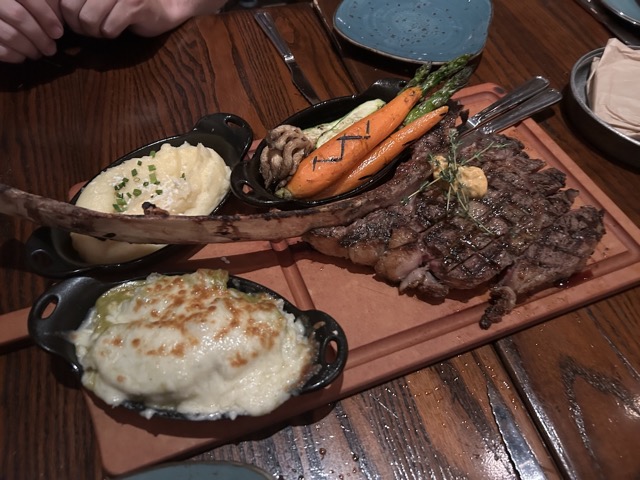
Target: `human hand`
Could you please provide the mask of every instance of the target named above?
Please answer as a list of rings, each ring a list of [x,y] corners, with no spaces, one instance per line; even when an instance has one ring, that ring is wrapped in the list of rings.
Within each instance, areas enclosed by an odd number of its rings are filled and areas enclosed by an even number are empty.
[[[215,13],[224,5],[225,0],[59,0],[61,13],[64,20],[73,31],[87,36],[113,38],[117,37],[127,28],[139,35],[149,37],[159,35],[176,27],[193,16]]]
[[[64,29],[58,8],[58,0],[6,0],[0,0],[0,62],[19,63],[27,59],[37,59],[43,55],[50,56],[56,52],[56,45],[55,40],[63,35]]]

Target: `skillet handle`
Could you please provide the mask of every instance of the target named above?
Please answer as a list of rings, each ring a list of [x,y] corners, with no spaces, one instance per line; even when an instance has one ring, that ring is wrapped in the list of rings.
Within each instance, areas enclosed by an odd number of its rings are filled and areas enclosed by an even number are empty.
[[[75,347],[69,338],[69,334],[80,326],[82,319],[77,312],[88,312],[93,307],[98,296],[108,289],[113,285],[88,277],[75,277],[63,281],[51,287],[35,301],[28,315],[28,328],[29,334],[36,344],[47,352],[57,355],[69,363],[76,374],[82,374],[82,369],[75,352]]]
[[[40,227],[34,231],[25,243],[26,257],[26,262],[30,269],[36,273],[45,277],[62,278],[88,270],[90,266],[79,264],[74,264],[62,256],[56,247],[56,243],[53,230],[48,227]]]
[[[231,173],[230,182],[230,187],[232,192],[236,197],[250,205],[265,208],[281,208],[290,202],[284,199],[280,199],[269,192],[262,186],[263,181],[256,170],[253,162],[242,161],[234,166]],[[245,187],[248,187],[249,191],[245,191]]]
[[[193,130],[205,133],[215,133],[224,136],[236,151],[241,159],[246,155],[253,141],[253,133],[249,124],[242,118],[236,115],[228,113],[217,113],[204,116],[198,120]]]
[[[315,338],[318,342],[319,346],[317,363],[321,366],[320,370],[309,379],[302,388],[300,393],[306,393],[314,391],[324,387],[328,385],[340,375],[343,370],[347,360],[348,354],[348,344],[346,335],[340,325],[330,316],[324,312],[316,310],[309,310],[301,313],[308,318],[304,320],[314,330]],[[336,352],[330,347],[335,346],[335,351]]]

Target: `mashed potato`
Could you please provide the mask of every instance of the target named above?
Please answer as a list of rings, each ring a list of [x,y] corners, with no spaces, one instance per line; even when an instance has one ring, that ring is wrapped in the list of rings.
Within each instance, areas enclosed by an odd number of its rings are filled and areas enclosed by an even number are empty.
[[[273,411],[310,377],[317,347],[316,342],[306,336],[303,325],[282,309],[283,301],[264,294],[249,294],[227,288],[228,275],[226,271],[201,269],[194,273],[178,276],[151,275],[145,280],[126,283],[103,294],[88,317],[72,336],[78,358],[84,369],[82,383],[106,402],[114,406],[128,400],[141,402],[148,407],[146,414],[150,416],[158,409],[174,411],[195,419],[243,415],[260,415]]]
[[[178,148],[164,143],[158,152],[152,155],[128,160],[101,173],[84,188],[76,202],[78,206],[105,213],[119,213],[137,215],[143,214],[142,203],[150,202],[173,215],[207,215],[220,203],[229,190],[230,169],[215,151],[200,144],[193,146],[186,142]],[[133,244],[100,239],[72,233],[72,245],[85,261],[98,264],[120,263],[138,258],[159,249],[165,245]]]

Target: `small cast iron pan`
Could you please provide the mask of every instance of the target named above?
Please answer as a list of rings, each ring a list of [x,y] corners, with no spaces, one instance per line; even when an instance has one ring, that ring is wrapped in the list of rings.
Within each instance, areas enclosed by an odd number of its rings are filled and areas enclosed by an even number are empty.
[[[29,266],[35,273],[52,278],[64,278],[81,273],[94,272],[112,273],[136,268],[156,262],[185,247],[181,245],[169,245],[138,259],[116,264],[91,264],[84,261],[74,249],[68,232],[54,228],[42,227],[35,230],[26,243],[26,259]],[[239,162],[248,151],[253,139],[253,132],[247,122],[236,115],[225,113],[217,113],[202,117],[190,132],[156,141],[129,153],[106,167],[103,171],[118,165],[129,159],[144,156],[158,150],[162,144],[168,143],[176,147],[186,142],[192,145],[202,144],[206,147],[214,149],[231,169]],[[211,214],[219,210],[229,197],[228,193]],[[82,189],[71,200],[71,204],[76,202]]]
[[[79,328],[99,297],[109,289],[127,281],[144,279],[146,276],[115,281],[105,281],[86,276],[79,276],[63,280],[50,288],[36,300],[28,316],[28,325],[29,335],[39,347],[65,360],[79,379],[83,376],[83,369],[77,358],[74,344],[69,339],[69,334]],[[347,338],[341,326],[330,316],[322,311],[314,310],[302,311],[280,295],[264,286],[246,279],[230,275],[227,286],[248,293],[265,293],[284,302],[284,310],[294,315],[297,321],[302,323],[308,336],[314,338],[318,345],[316,363],[318,370],[294,395],[308,393],[322,388],[328,385],[340,375],[346,363],[348,352]],[[223,417],[198,416],[186,415],[170,410],[156,410],[153,415],[166,418],[184,420],[214,420]],[[147,409],[144,404],[136,402],[125,402],[120,406],[140,412]],[[175,272],[167,275],[179,275],[187,272]],[[46,310],[53,308],[51,314]]]
[[[346,193],[320,200],[287,200],[279,197],[265,188],[264,180],[260,172],[260,156],[267,143],[263,140],[258,146],[250,160],[236,165],[231,174],[231,191],[242,201],[253,206],[268,208],[277,208],[282,210],[301,209],[317,206],[354,196],[381,184],[386,180],[402,155],[362,185]],[[375,82],[365,91],[357,95],[334,98],[309,107],[284,120],[282,124],[297,126],[302,129],[308,128],[340,118],[365,101],[376,99],[381,99],[387,102],[394,98],[407,81],[398,79],[382,79]]]

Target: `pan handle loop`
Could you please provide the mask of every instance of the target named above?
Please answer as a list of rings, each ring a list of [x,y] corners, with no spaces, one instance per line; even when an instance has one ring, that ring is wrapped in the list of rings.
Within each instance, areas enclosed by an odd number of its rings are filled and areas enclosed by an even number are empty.
[[[229,142],[238,154],[239,158],[243,158],[248,152],[253,140],[253,133],[249,124],[242,118],[236,115],[229,113],[216,113],[204,116],[198,120],[193,130],[205,133],[214,133],[220,135]]]
[[[301,389],[301,393],[306,393],[314,391],[324,387],[328,385],[332,382],[340,375],[344,368],[348,357],[348,343],[346,335],[340,325],[330,316],[324,312],[316,310],[311,310],[303,313],[307,318],[308,323],[314,330],[315,338],[318,343],[318,358],[317,363],[320,367],[319,371],[314,374],[305,384]]]

